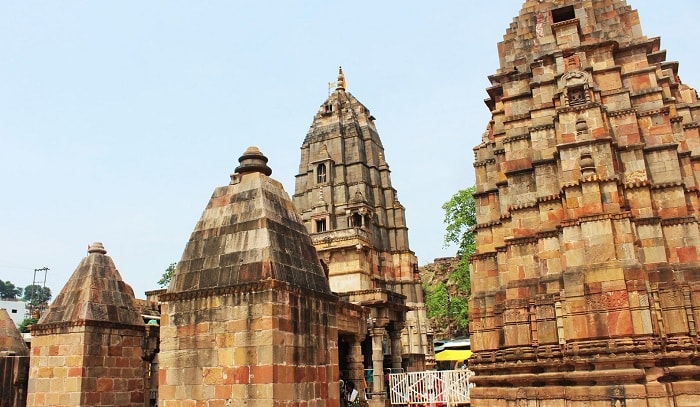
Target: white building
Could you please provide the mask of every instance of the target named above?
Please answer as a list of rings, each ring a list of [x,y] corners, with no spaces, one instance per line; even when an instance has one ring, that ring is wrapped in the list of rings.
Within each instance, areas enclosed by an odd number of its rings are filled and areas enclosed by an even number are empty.
[[[29,312],[27,307],[27,303],[23,301],[13,300],[0,300],[0,309],[6,309],[11,318],[18,327],[25,318],[29,317]]]

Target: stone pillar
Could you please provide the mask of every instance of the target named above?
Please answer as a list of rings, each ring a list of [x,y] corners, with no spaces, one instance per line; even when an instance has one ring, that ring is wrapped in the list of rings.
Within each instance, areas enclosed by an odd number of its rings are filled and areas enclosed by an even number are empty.
[[[391,343],[391,369],[402,369],[402,345],[401,341],[402,333],[402,327],[398,327],[394,323],[394,329],[389,332]]]
[[[386,331],[385,327],[375,327],[370,330],[370,332],[372,339],[372,358],[373,378],[371,395],[372,399],[369,405],[383,405],[385,399],[383,373],[383,339]],[[381,401],[382,404],[374,403],[374,401]]]
[[[349,368],[348,379],[354,383],[360,394],[364,394],[365,392],[364,368],[362,350],[362,337],[357,335],[352,337],[352,342],[350,345],[350,350],[348,358],[348,364]]]

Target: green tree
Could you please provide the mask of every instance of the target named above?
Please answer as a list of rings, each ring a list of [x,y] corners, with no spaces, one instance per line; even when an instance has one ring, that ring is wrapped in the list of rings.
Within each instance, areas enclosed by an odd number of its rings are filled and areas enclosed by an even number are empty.
[[[162,287],[165,287],[169,285],[170,281],[171,281],[175,271],[177,263],[175,262],[176,263],[171,263],[166,269],[163,274],[161,278],[157,283]]]
[[[445,213],[444,221],[446,228],[444,239],[445,247],[454,243],[457,247],[458,264],[451,272],[447,280],[432,287],[424,287],[426,294],[426,307],[429,317],[440,326],[449,326],[453,336],[468,336],[469,311],[468,300],[471,293],[469,258],[476,250],[475,238],[473,229],[476,224],[476,210],[474,198],[475,186],[456,192],[442,207]]]
[[[19,326],[18,328],[20,332],[24,333],[28,333],[29,331],[28,326],[30,325],[34,325],[38,322],[37,318],[30,317],[32,318],[25,318]]]
[[[426,291],[428,291],[425,301],[428,317],[434,320],[438,324],[443,325],[446,321],[443,320],[447,317],[447,311],[449,303],[449,298],[446,286],[443,282],[440,282],[432,287],[426,287]]]
[[[39,285],[27,285],[24,289],[23,301],[27,302],[31,308],[46,306],[52,298],[52,294],[49,287],[43,287]]]
[[[7,281],[0,280],[0,299],[7,300],[14,300],[21,296],[22,292],[22,288],[17,287],[12,283],[9,280]]]
[[[449,201],[445,202],[441,207],[445,212],[444,222],[446,225],[446,233],[444,237],[444,241],[445,245],[455,244],[458,248],[457,255],[462,258],[471,256],[476,251],[475,237],[473,233],[473,229],[476,225],[476,209],[473,195],[475,191],[475,187],[471,187],[459,191],[452,196]]]

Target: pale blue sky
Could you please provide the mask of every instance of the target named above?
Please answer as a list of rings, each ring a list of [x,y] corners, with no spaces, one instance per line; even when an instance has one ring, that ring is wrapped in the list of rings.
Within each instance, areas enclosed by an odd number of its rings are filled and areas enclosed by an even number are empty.
[[[31,283],[34,268],[49,267],[47,284],[56,296],[81,260],[89,243],[102,241],[123,276],[141,298],[144,291],[158,288],[156,282],[169,263],[178,261],[193,228],[215,187],[227,184],[243,150],[255,144],[268,156],[273,175],[292,196],[301,146],[314,114],[328,95],[327,83],[335,80],[339,64],[345,69],[348,90],[372,111],[384,146],[394,185],[406,210],[410,244],[421,265],[454,253],[454,248],[443,249],[443,204],[455,191],[474,184],[472,147],[477,144],[490,116],[485,104],[487,77],[498,69],[497,45],[522,4],[521,0],[472,1],[357,1],[347,2],[237,1],[7,1],[0,3],[0,186],[0,278],[22,287]],[[700,63],[696,35],[700,6],[696,0],[629,1],[639,11],[645,35],[660,36],[669,60],[680,60],[680,75],[685,83],[700,88]]]

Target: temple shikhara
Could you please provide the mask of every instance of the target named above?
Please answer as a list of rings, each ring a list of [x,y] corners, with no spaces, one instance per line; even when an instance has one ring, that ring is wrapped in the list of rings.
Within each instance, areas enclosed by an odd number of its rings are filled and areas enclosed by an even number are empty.
[[[700,199],[700,104],[695,90],[681,82],[678,62],[667,61],[659,38],[644,36],[637,11],[622,0],[526,0],[498,46],[500,67],[490,78],[486,104],[492,115],[480,140],[474,140],[476,187],[476,253],[471,257],[470,342],[473,353],[464,369],[435,370],[437,362],[415,254],[409,246],[406,211],[393,188],[385,152],[370,110],[347,91],[344,72],[340,68],[335,88],[320,106],[301,145],[299,168],[291,198],[274,177],[266,156],[254,145],[244,151],[231,175],[222,174],[222,185],[202,200],[204,210],[190,237],[183,236],[183,252],[167,289],[149,291],[145,300],[137,299],[102,243],[95,241],[57,297],[32,328],[30,349],[5,310],[0,310],[0,406],[161,406],[340,407],[344,383],[354,382],[365,407],[397,405],[464,406],[469,395],[473,407],[700,407]],[[462,400],[448,399],[461,390]]]
[[[500,68],[491,77],[486,104],[493,115],[475,151],[477,219],[477,252],[471,259],[472,297],[470,307],[472,356],[469,367],[476,372],[471,397],[472,406],[696,406],[700,404],[698,329],[700,310],[699,216],[698,185],[700,178],[700,107],[695,90],[681,82],[678,62],[667,62],[659,39],[643,36],[638,13],[624,1],[571,1],[527,0],[498,45]]]
[[[382,348],[390,348],[391,362],[387,361],[385,368],[421,370],[434,363],[434,355],[418,272],[417,257],[409,248],[405,211],[391,183],[389,166],[386,161],[383,147],[369,110],[345,89],[345,78],[341,68],[335,90],[321,106],[301,147],[301,159],[293,199],[311,236],[320,259],[326,265],[331,289],[346,301],[363,305],[371,311],[369,318],[373,350],[374,392],[383,393]]]

